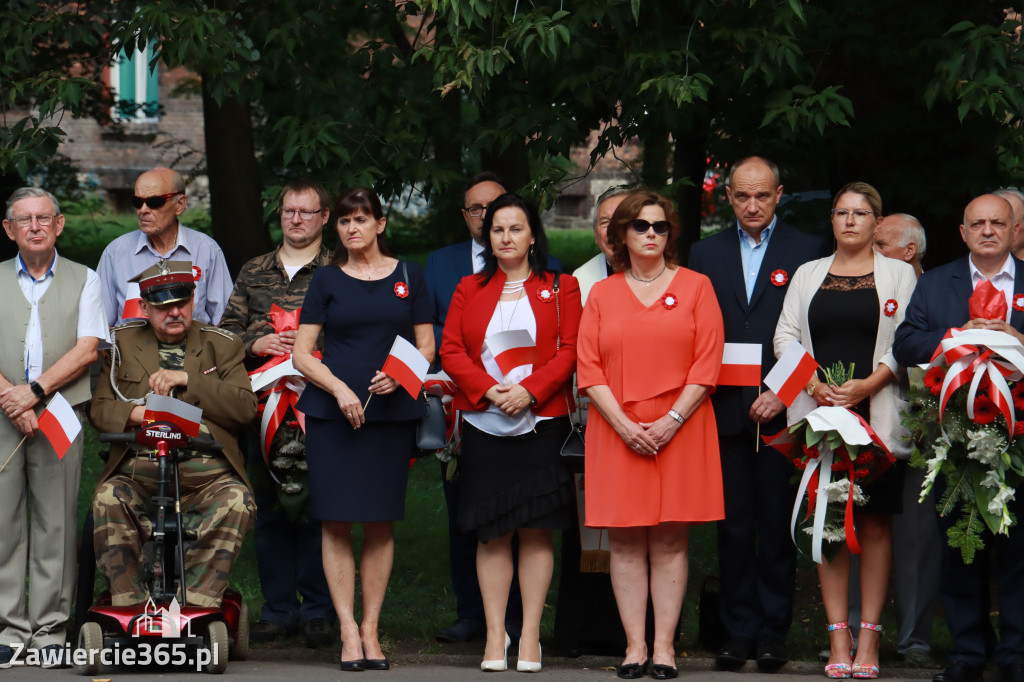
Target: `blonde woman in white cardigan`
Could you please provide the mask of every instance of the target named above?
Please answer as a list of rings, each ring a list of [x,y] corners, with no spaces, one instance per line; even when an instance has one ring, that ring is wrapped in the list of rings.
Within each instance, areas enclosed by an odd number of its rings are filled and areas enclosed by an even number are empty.
[[[900,396],[900,378],[904,375],[893,358],[891,349],[896,328],[901,321],[917,280],[909,264],[875,254],[872,248],[874,229],[883,212],[878,192],[866,183],[854,182],[837,192],[830,218],[837,247],[835,255],[800,266],[790,284],[774,338],[775,356],[780,356],[794,339],[810,352],[822,367],[855,362],[853,379],[835,387],[815,376],[788,412],[789,424],[797,422],[818,406],[831,405],[851,408],[867,420],[896,457],[909,456],[909,445],[898,414],[905,402]],[[859,645],[853,661],[847,598],[850,573],[850,552],[844,543],[831,562],[819,563],[818,570],[830,636],[831,654],[825,673],[831,678],[877,678],[881,612],[884,603],[891,560],[891,515],[900,512],[903,465],[902,461],[865,489],[869,502],[854,509],[857,538],[862,548],[860,573],[862,601]]]

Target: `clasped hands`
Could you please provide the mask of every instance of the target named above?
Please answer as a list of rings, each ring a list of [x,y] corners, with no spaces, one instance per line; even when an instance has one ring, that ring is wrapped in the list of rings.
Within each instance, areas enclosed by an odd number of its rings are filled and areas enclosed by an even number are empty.
[[[357,397],[343,382],[339,382],[340,386],[335,391],[335,397],[340,409],[353,428],[357,429],[365,423],[364,407]],[[380,371],[377,371],[368,389],[371,395],[386,395],[395,391],[399,385],[396,380]]]
[[[28,384],[23,384],[16,386],[11,386],[0,393],[0,406],[5,414],[22,434],[27,436],[33,435],[38,428],[38,422],[33,407],[39,402],[39,398],[34,394]]]
[[[518,383],[512,384],[494,384],[483,396],[509,416],[514,418],[533,403],[534,398],[532,394]]]
[[[656,455],[674,436],[681,426],[675,419],[667,414],[651,423],[635,422],[626,418],[622,424],[616,429],[622,439],[630,449],[639,454],[650,455]]]
[[[866,398],[870,397],[871,393],[867,381],[858,379],[851,379],[836,387],[825,382],[821,382],[814,386],[813,396],[819,406],[837,406],[851,409]]]
[[[290,355],[293,350],[294,341],[297,334],[297,330],[287,330],[279,333],[272,333],[264,336],[254,341],[250,349],[251,354],[255,356],[279,356]]]

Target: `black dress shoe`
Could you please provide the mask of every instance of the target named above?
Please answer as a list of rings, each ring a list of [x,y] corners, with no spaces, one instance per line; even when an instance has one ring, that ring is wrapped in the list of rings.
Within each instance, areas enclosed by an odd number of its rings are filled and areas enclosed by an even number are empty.
[[[663,680],[676,678],[678,674],[678,669],[674,666],[659,664],[653,664],[650,669],[650,676],[654,679]]]
[[[366,659],[361,658],[347,661],[343,660],[340,661],[340,670],[346,672],[353,672],[365,670]]]
[[[784,642],[775,637],[768,636],[760,639],[757,646],[756,660],[759,671],[771,673],[776,671],[789,661],[788,653]]]
[[[629,663],[618,666],[616,666],[616,673],[619,678],[626,679],[638,679],[642,678],[650,660],[649,659],[643,663]]]
[[[1016,658],[1012,663],[1005,667],[1001,667],[1002,677],[1005,682],[1024,682],[1024,656]]]
[[[385,657],[381,659],[364,659],[363,665],[365,670],[389,670],[390,666],[389,659]]]
[[[752,641],[748,639],[739,637],[733,637],[716,653],[716,663],[720,669],[731,670],[738,668],[744,665],[749,659],[754,657],[754,646]]]
[[[981,682],[983,674],[983,666],[974,666],[961,661],[957,661],[943,671],[936,674],[933,678],[933,682]]]
[[[439,631],[434,635],[437,642],[444,643],[469,642],[479,639],[484,633],[484,629],[483,624],[474,620],[464,619],[458,621],[449,627]]]
[[[250,641],[261,643],[272,641],[292,635],[296,630],[295,626],[289,627],[271,621],[259,620],[250,628]]]

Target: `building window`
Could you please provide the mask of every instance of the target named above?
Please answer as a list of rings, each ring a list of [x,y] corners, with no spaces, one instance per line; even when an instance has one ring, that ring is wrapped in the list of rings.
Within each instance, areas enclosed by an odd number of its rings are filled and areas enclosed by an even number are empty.
[[[157,121],[159,117],[158,106],[158,72],[156,66],[151,72],[149,65],[152,58],[152,44],[147,44],[144,50],[137,51],[130,57],[124,50],[111,67],[111,86],[115,93],[116,104],[114,110],[114,117],[125,121],[140,122],[150,122]]]

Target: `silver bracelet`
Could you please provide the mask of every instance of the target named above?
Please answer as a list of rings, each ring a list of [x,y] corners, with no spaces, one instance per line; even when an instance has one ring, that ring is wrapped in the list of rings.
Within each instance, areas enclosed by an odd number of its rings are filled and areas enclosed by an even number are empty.
[[[685,422],[687,420],[675,410],[671,408],[668,412],[668,416],[669,416],[682,426]]]

